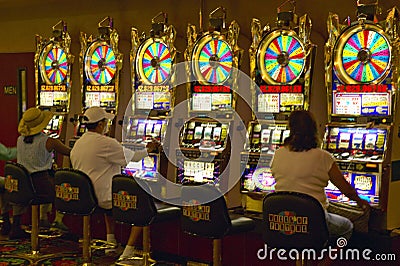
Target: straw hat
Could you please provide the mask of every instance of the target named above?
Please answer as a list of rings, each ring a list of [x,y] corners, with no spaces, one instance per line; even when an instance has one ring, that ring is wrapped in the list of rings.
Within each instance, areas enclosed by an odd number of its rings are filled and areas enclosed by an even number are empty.
[[[18,130],[18,132],[23,136],[28,136],[35,135],[39,133],[46,127],[53,116],[53,113],[50,111],[43,111],[37,108],[33,107],[25,111],[19,123]]]

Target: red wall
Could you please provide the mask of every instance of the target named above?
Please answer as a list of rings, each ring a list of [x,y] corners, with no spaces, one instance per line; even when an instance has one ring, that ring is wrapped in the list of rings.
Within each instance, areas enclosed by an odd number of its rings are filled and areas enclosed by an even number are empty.
[[[0,132],[0,142],[7,146],[15,146],[18,135],[17,129],[18,125],[18,95],[6,95],[4,92],[4,86],[13,86],[18,87],[18,69],[25,68],[27,72],[27,108],[31,107],[35,105],[35,89],[34,66],[34,52],[28,53],[0,53],[0,119],[1,123]],[[0,175],[3,175],[4,171],[4,162],[0,161]]]

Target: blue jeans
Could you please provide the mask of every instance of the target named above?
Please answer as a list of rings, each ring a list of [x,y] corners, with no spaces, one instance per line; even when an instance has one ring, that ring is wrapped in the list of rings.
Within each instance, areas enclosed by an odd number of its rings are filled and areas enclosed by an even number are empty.
[[[349,240],[352,234],[353,230],[353,224],[349,219],[342,216],[325,211],[326,216],[326,220],[330,238],[336,238],[343,237],[348,240]]]

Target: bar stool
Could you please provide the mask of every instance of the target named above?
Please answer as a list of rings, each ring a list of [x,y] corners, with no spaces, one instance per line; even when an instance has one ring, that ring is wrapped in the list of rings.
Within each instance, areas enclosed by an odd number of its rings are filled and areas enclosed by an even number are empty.
[[[326,222],[325,212],[319,201],[313,197],[303,193],[282,191],[271,193],[266,195],[263,200],[263,238],[265,243],[271,248],[279,248],[287,250],[291,249],[295,249],[299,251],[306,249],[312,249],[318,251],[325,247],[328,243],[329,239],[329,234]],[[303,258],[297,258],[296,264],[304,263]]]
[[[84,173],[78,170],[67,168],[60,169],[55,172],[55,187],[56,195],[54,203],[57,210],[65,214],[83,216],[83,244],[82,251],[83,261],[85,265],[91,265],[91,253],[92,249],[109,249],[116,248],[117,244],[107,242],[107,241],[91,239],[90,224],[90,216],[94,213],[98,206],[98,203],[92,183],[89,177]]]
[[[183,203],[181,219],[182,230],[186,233],[192,235],[204,237],[213,239],[213,266],[218,266],[222,265],[222,240],[224,236],[229,235],[248,232],[254,229],[255,223],[252,219],[234,215],[229,215],[225,200],[218,188],[212,185],[203,185],[199,186],[182,186],[182,197]],[[205,199],[205,194],[208,198],[215,199],[210,202],[203,204],[199,204],[200,199]]]
[[[41,197],[36,191],[32,181],[32,176],[36,174],[40,174],[40,172],[33,173],[30,175],[27,169],[22,164],[9,161],[5,163],[4,173],[6,178],[5,181],[5,197],[8,198],[9,202],[20,205],[25,206],[31,205],[31,254],[28,255],[33,259],[39,258],[39,236],[46,237],[58,237],[62,235],[57,233],[52,236],[50,234],[46,235],[39,235],[39,205],[44,204],[52,203],[53,199],[50,197]],[[51,256],[50,254],[45,256]]]
[[[143,257],[134,257],[123,260],[128,262],[131,261],[141,260],[142,261],[141,265],[151,265],[156,262],[150,257],[150,225],[154,223],[165,221],[173,219],[178,219],[180,214],[180,208],[163,204],[156,204],[152,196],[147,192],[151,190],[145,181],[139,183],[132,177],[121,174],[113,177],[112,184],[112,191],[113,205],[112,210],[115,221],[136,226],[143,227]],[[116,265],[131,265],[129,264],[125,264],[121,261],[116,263]]]

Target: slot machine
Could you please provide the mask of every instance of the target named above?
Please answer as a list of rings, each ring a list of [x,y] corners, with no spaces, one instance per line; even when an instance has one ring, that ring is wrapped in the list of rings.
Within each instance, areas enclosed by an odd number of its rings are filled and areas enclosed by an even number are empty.
[[[86,33],[80,32],[80,39],[81,48],[80,57],[80,67],[82,91],[82,114],[75,114],[71,121],[74,126],[74,137],[68,141],[71,148],[76,141],[82,134],[86,132],[86,128],[82,120],[82,116],[85,110],[93,106],[103,107],[106,111],[117,115],[119,88],[119,73],[122,66],[122,60],[123,56],[118,49],[119,34],[113,26],[113,21],[111,17],[106,17],[98,23],[98,36],[89,35],[88,37]],[[109,135],[115,137],[115,121],[110,121],[110,126]]]
[[[338,14],[330,13],[328,20],[329,38],[325,46],[326,82],[328,101],[328,121],[324,138],[323,147],[335,157],[346,179],[357,191],[360,197],[368,201],[372,208],[370,219],[370,227],[379,230],[391,230],[400,226],[400,214],[397,207],[400,199],[400,181],[399,169],[400,155],[397,148],[399,144],[399,127],[400,117],[395,107],[398,103],[399,67],[400,48],[399,43],[399,12],[396,8],[390,9],[385,20],[379,21],[377,2],[373,4],[362,4],[357,1],[357,19],[352,22],[349,17],[345,24],[340,24]],[[333,185],[329,184],[326,190],[329,201],[340,202],[344,204],[355,205]]]
[[[271,173],[270,166],[274,153],[283,143],[290,132],[287,126],[287,121],[290,113],[295,110],[308,110],[309,104],[313,65],[315,54],[315,45],[310,41],[311,21],[307,14],[298,18],[293,4],[290,8],[283,8],[287,1],[278,8],[276,26],[272,27],[268,24],[262,28],[260,21],[254,17],[251,24],[252,37],[253,41],[249,51],[251,77],[254,82],[252,90],[253,120],[249,122],[247,130],[248,141],[241,155],[241,165],[242,173],[241,182],[242,204],[247,212],[262,213],[262,199],[266,194],[275,191],[275,181]]]
[[[145,148],[147,142],[154,138],[160,141],[164,140],[169,119],[171,117],[175,99],[175,93],[173,85],[174,79],[174,65],[176,61],[176,51],[174,43],[176,32],[173,26],[168,24],[166,13],[161,12],[152,19],[152,27],[149,36],[142,34],[139,36],[137,28],[132,28],[131,35],[131,39],[132,47],[130,55],[132,90],[131,108],[127,108],[124,118],[123,145],[131,149],[136,150]],[[131,162],[123,169],[123,173],[135,177],[156,181],[158,178],[157,172],[163,176],[167,176],[167,171],[168,160],[163,152],[158,152],[150,154],[139,162]]]
[[[184,124],[180,132],[179,148],[176,152],[177,172],[176,183],[188,185],[208,183],[218,185],[227,185],[228,180],[221,180],[221,175],[224,171],[228,171],[227,166],[230,155],[230,144],[229,133],[232,129],[233,123],[233,115],[236,106],[237,76],[236,71],[239,67],[242,53],[242,49],[238,47],[237,42],[240,28],[234,20],[227,29],[225,23],[227,11],[220,6],[209,14],[209,31],[196,33],[196,27],[189,24],[187,29],[188,43],[185,53],[185,58],[187,62],[186,68],[188,76],[187,91],[189,118]]]
[[[60,21],[52,27],[52,36],[48,39],[42,37],[36,34],[35,70],[36,98],[36,105],[39,109],[52,111],[54,115],[47,126],[44,130],[45,133],[54,138],[58,138],[64,143],[66,135],[66,116],[69,114],[71,86],[71,69],[74,58],[70,51],[71,38],[67,30],[67,25],[65,21]],[[58,161],[57,155],[55,155],[56,162]]]
[[[98,23],[98,36],[89,35],[88,37],[86,33],[81,32],[80,37],[81,48],[80,57],[81,82],[82,86],[82,106],[83,112],[87,109],[93,106],[99,106],[103,108],[107,111],[116,115],[118,108],[119,82],[119,73],[122,66],[122,61],[123,55],[118,51],[119,34],[113,26],[113,19],[110,17],[106,17]],[[110,134],[111,136],[115,136],[115,123],[111,122]]]

